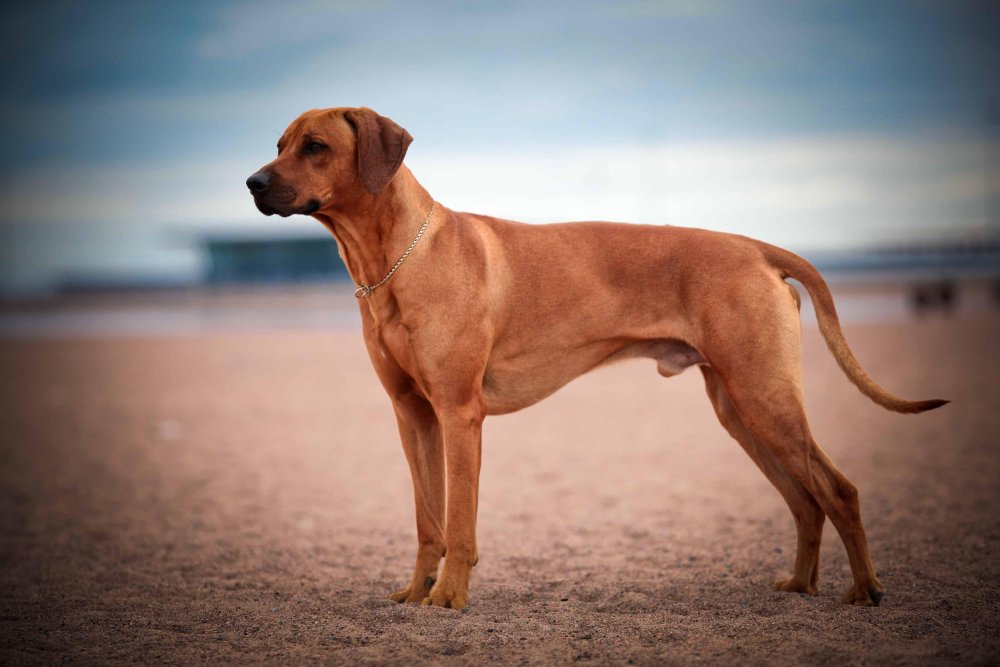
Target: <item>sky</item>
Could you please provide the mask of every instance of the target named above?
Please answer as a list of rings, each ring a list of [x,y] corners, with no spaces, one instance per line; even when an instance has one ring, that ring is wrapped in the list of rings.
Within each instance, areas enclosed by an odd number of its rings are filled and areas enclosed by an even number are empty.
[[[15,2],[0,28],[0,292],[45,290],[69,279],[195,279],[204,269],[199,240],[208,235],[322,234],[319,224],[307,218],[267,218],[256,212],[243,181],[274,157],[277,137],[306,108],[368,105],[406,128],[415,138],[405,161],[436,199],[448,207],[532,222],[596,219],[693,226],[745,234],[801,251],[836,250],[952,239],[980,240],[1000,232],[1000,2],[826,1],[413,2]]]

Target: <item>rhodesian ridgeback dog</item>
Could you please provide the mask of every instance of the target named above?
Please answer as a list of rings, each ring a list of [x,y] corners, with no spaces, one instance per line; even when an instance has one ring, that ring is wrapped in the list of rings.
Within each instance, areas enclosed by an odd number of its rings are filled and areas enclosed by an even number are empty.
[[[310,214],[330,230],[357,290],[365,343],[376,373],[392,401],[413,483],[418,547],[411,581],[391,599],[461,609],[467,604],[471,569],[478,560],[476,527],[483,418],[519,410],[540,401],[576,377],[599,366],[627,358],[652,358],[660,374],[668,377],[698,365],[718,418],[787,501],[798,532],[793,575],[775,583],[776,590],[816,594],[821,531],[828,516],[845,544],[854,580],[843,601],[857,605],[877,605],[884,593],[871,561],[856,489],[813,440],[803,408],[799,295],[786,278],[799,280],[813,300],[821,332],[844,374],[870,399],[889,410],[912,414],[944,405],[942,400],[907,401],[887,393],[866,375],[846,343],[829,290],[815,267],[793,253],[746,237],[691,228],[596,222],[531,225],[450,210],[435,202],[402,162],[413,137],[395,122],[365,107],[310,110],[291,123],[278,142],[278,157],[246,180],[259,210],[268,215]]]

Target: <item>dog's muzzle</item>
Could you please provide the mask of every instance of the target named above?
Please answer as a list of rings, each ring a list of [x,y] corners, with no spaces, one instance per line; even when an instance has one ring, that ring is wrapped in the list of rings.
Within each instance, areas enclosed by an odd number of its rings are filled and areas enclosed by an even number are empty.
[[[296,197],[295,189],[275,183],[272,173],[265,171],[259,171],[251,175],[245,182],[254,199],[255,204],[260,212],[269,216],[275,214],[286,217],[299,211],[292,209],[289,205]]]
[[[294,188],[280,182],[276,182],[272,174],[266,171],[258,171],[247,179],[246,184],[254,198],[255,204],[260,212],[268,216],[276,214],[282,217],[287,217],[294,214],[310,215],[318,211],[321,206],[319,201],[315,199],[309,199],[304,205],[297,207],[290,206],[298,197]]]

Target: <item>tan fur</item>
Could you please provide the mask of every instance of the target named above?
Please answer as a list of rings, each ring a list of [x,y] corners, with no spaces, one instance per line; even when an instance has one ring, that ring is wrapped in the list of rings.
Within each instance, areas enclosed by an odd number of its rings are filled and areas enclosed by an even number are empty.
[[[783,495],[797,523],[798,547],[793,576],[776,584],[780,590],[816,593],[820,536],[825,517],[831,518],[848,551],[854,582],[844,601],[864,605],[878,604],[883,592],[870,561],[855,488],[823,453],[810,434],[802,404],[798,295],[783,279],[792,276],[805,285],[815,303],[821,330],[840,366],[864,393],[887,408],[910,413],[937,407],[941,401],[907,402],[889,395],[866,376],[846,345],[828,289],[812,265],[786,251],[743,237],[695,229],[592,222],[530,225],[450,210],[437,203],[424,237],[391,280],[359,302],[366,345],[376,373],[392,400],[414,486],[418,547],[411,583],[391,596],[395,600],[461,608],[467,604],[470,572],[477,561],[476,528],[482,423],[487,415],[516,411],[543,399],[574,378],[602,364],[630,357],[653,358],[661,375],[671,376],[694,364],[701,366],[709,396],[722,423]],[[377,284],[411,242],[434,201],[402,163],[410,134],[388,119],[363,108],[313,110],[294,121],[279,141],[279,156],[255,175],[267,174],[268,188],[254,192],[258,207],[266,213],[310,213],[332,232],[352,278],[359,284]]]

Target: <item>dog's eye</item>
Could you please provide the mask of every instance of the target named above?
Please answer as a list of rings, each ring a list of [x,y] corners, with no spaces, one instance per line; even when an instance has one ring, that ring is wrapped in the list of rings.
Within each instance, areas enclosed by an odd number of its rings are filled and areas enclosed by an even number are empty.
[[[326,145],[315,141],[313,141],[308,143],[304,146],[303,151],[306,154],[313,154],[318,152],[326,148]]]

